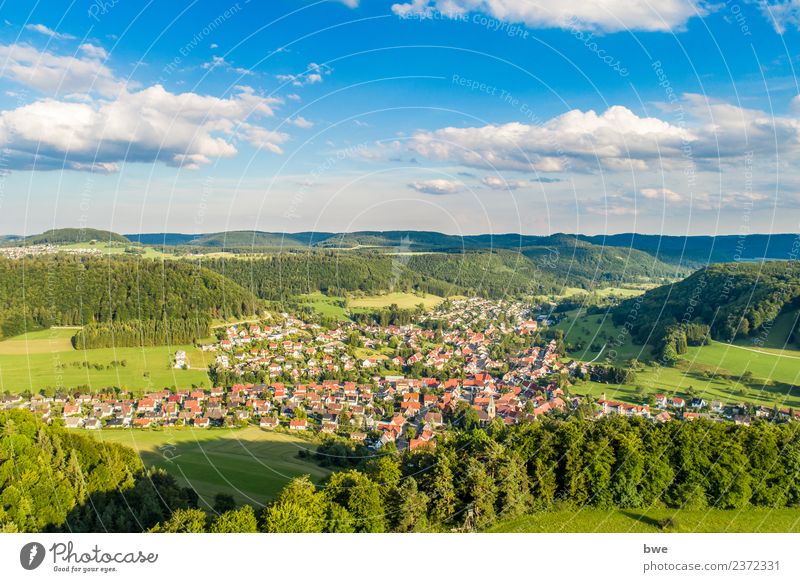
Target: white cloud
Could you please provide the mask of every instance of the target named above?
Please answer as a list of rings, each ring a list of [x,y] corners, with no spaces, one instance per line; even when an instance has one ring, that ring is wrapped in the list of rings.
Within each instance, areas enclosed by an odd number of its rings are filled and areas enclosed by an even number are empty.
[[[301,116],[297,116],[289,120],[288,123],[289,123],[303,129],[307,129],[313,127],[314,124],[310,121]]]
[[[299,74],[280,74],[275,77],[282,82],[289,83],[293,86],[300,87],[305,85],[322,83],[325,76],[330,75],[332,70],[328,65],[311,62],[305,71]]]
[[[756,0],[761,9],[765,17],[779,34],[783,34],[789,26],[800,30],[800,0]]]
[[[530,185],[529,183],[522,180],[507,180],[499,176],[486,176],[480,181],[485,185],[494,190],[516,190]]]
[[[650,0],[592,0],[549,2],[537,0],[413,0],[409,2],[392,4],[392,12],[404,18],[430,18],[437,14],[453,18],[472,12],[479,12],[503,22],[521,22],[533,28],[574,28],[610,32],[630,30],[657,31],[669,32],[683,29],[690,18],[697,16],[705,16],[710,9],[704,0],[661,0],[657,3]]]
[[[665,155],[680,155],[682,141],[696,139],[689,131],[655,118],[639,117],[625,107],[613,106],[600,115],[593,111],[572,110],[539,125],[512,122],[507,124],[468,128],[449,127],[430,132],[419,132],[412,137],[408,147],[416,153],[432,159],[449,161],[475,167],[489,167],[495,169],[547,172],[561,172],[573,169],[585,170],[596,166],[599,158],[608,169],[627,168],[632,163],[643,162]]]
[[[226,61],[223,57],[216,56],[212,56],[211,61],[205,62],[200,66],[205,70],[211,70],[219,68],[223,68],[227,71],[236,73],[240,75],[253,75],[254,73],[247,69],[233,66],[230,62]]]
[[[443,179],[434,179],[430,180],[418,181],[409,184],[409,187],[419,192],[434,195],[442,195],[458,193],[463,190],[464,184],[458,181]]]
[[[719,170],[721,164],[742,160],[748,152],[764,162],[778,155],[783,159],[796,160],[800,157],[800,118],[792,116],[774,116],[758,110],[743,108],[702,96],[689,94],[682,97],[679,117],[669,110],[664,111],[666,119],[675,119],[675,123],[652,117],[641,117],[623,106],[613,106],[603,112],[573,110],[539,124],[511,123],[478,127],[450,127],[417,133],[404,145],[411,151],[429,159],[494,170],[538,171],[543,173],[611,171],[624,173],[663,170],[685,170],[687,165],[697,166],[698,170]]]
[[[89,43],[84,43],[79,46],[79,48],[87,57],[95,59],[105,60],[108,58],[108,54],[104,48],[99,46],[93,45]]]
[[[72,35],[58,32],[42,24],[28,24],[24,26],[26,30],[37,32],[47,36],[53,38],[61,40],[71,40],[76,38]]]
[[[643,197],[648,199],[663,200],[667,202],[680,202],[684,201],[685,197],[678,193],[666,188],[640,188],[640,193]]]
[[[237,87],[238,93],[226,99],[192,93],[173,94],[158,84],[143,90],[131,92],[124,90],[113,100],[92,100],[88,102],[73,102],[46,98],[12,110],[0,112],[0,147],[8,149],[9,166],[13,168],[67,169],[103,171],[115,171],[121,161],[161,163],[193,169],[208,163],[213,159],[231,157],[237,153],[235,142],[239,139],[276,153],[281,153],[280,145],[289,139],[287,134],[268,130],[255,124],[253,118],[272,116],[279,100],[258,95],[249,87]]]
[[[111,70],[98,59],[96,49],[93,56],[88,54],[85,58],[58,55],[26,45],[0,45],[0,59],[5,64],[0,70],[0,77],[9,79],[50,95],[94,92],[106,96],[118,93],[126,84],[115,77]]]

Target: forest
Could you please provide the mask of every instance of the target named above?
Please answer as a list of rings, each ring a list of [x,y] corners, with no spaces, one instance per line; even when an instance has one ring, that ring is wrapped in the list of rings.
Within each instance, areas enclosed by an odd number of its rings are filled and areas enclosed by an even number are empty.
[[[486,430],[467,427],[437,441],[437,447],[399,454],[388,450],[377,456],[373,452],[347,442],[332,440],[318,449],[317,459],[339,468],[320,489],[303,477],[293,481],[249,523],[250,531],[281,532],[347,532],[482,531],[499,521],[554,507],[639,508],[653,507],[739,509],[755,506],[775,508],[800,506],[800,436],[795,425],[758,423],[748,426],[708,422],[655,424],[645,420],[614,417],[598,421],[550,419],[508,427],[496,422]],[[200,509],[179,513],[159,526],[159,531],[209,531],[209,519]]]
[[[186,319],[132,320],[121,322],[99,323],[92,323],[82,327],[72,338],[72,344],[75,349],[86,349],[120,347],[137,347],[190,344],[209,336],[211,332],[209,319],[206,315],[196,318]]]
[[[685,328],[687,324],[701,324],[706,326],[710,337],[719,341],[729,341],[758,334],[783,312],[800,308],[800,265],[792,261],[771,261],[762,263],[732,263],[711,265],[674,284],[662,286],[647,292],[641,296],[623,301],[612,313],[613,322],[619,326],[625,326],[638,343],[664,346],[670,343],[666,336],[678,325]],[[797,328],[793,333],[796,342]]]
[[[469,415],[460,415],[452,432],[438,439],[436,448],[399,453],[389,447],[377,454],[349,441],[333,438],[319,447],[315,458],[337,470],[319,487],[303,477],[290,482],[273,501],[262,508],[236,507],[224,492],[216,497],[213,510],[199,510],[196,495],[177,486],[172,478],[158,471],[145,472],[134,452],[126,447],[107,445],[42,423],[27,411],[0,412],[0,527],[5,531],[146,531],[383,532],[483,530],[502,520],[554,507],[643,508],[650,507],[740,509],[751,507],[796,507],[800,505],[800,429],[795,423],[773,424],[758,421],[749,426],[704,421],[657,424],[644,420],[611,417],[596,421],[568,418],[550,418],[508,427],[497,421],[482,430]]]
[[[4,338],[55,325],[83,325],[93,323],[127,322],[139,320],[197,320],[207,318],[242,317],[259,311],[261,302],[251,293],[224,277],[189,261],[180,260],[159,262],[126,257],[106,257],[51,255],[29,258],[23,261],[0,259],[0,329]]]

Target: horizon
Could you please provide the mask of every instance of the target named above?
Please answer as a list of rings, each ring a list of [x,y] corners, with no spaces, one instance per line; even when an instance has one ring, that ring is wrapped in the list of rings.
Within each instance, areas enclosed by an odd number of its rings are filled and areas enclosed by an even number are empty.
[[[153,10],[116,2],[99,13],[62,0],[42,4],[6,6],[0,32],[0,232],[40,232],[65,224],[101,224],[113,232],[348,232],[414,229],[447,233],[585,233],[589,236],[626,232],[699,236],[795,232],[800,201],[800,85],[794,82],[794,49],[800,35],[794,13],[759,4],[708,7],[696,0],[679,0],[661,13],[647,3],[561,6],[557,12],[531,7],[523,1],[422,0],[238,3],[225,6],[201,0],[188,7],[161,6],[156,28]]]
[[[690,234],[669,234],[657,232],[640,232],[626,231],[592,234],[584,232],[568,232],[560,231],[547,234],[512,232],[497,232],[455,233],[435,230],[405,229],[372,229],[345,231],[292,231],[258,230],[236,228],[220,231],[185,232],[173,231],[149,231],[133,232],[115,231],[99,226],[88,226],[84,227],[62,226],[26,234],[5,232],[0,233],[0,237],[29,237],[44,234],[51,231],[68,230],[98,230],[120,235],[125,237],[136,236],[175,235],[200,237],[218,234],[243,233],[286,235],[305,235],[309,234],[330,235],[355,234],[371,232],[380,233],[426,233],[457,237],[499,237],[512,236],[544,238],[558,236],[611,237],[631,235],[636,236],[654,236],[664,238],[696,238],[705,237],[709,238],[763,236],[770,237],[790,236],[800,237],[796,232],[779,232],[769,233],[765,232]]]

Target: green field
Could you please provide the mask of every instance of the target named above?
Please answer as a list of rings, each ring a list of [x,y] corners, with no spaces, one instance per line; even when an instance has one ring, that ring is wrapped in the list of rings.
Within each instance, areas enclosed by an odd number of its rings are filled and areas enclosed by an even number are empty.
[[[690,533],[800,533],[800,509],[775,509],[749,508],[741,510],[679,510],[664,508],[620,510],[606,510],[585,508],[566,511],[547,511],[503,522],[491,528],[488,532],[495,533],[665,533],[671,532]]]
[[[637,345],[632,342],[629,335],[623,333],[612,323],[610,315],[586,315],[584,309],[579,309],[566,312],[563,320],[556,324],[553,329],[564,331],[564,341],[574,347],[567,355],[572,358],[583,361],[591,361],[600,356],[598,360],[613,357],[614,361],[620,363],[634,358],[644,360],[652,358],[653,354],[651,347]]]
[[[648,364],[655,358],[651,348],[635,344],[611,322],[610,316],[598,315],[580,315],[582,310],[567,311],[566,318],[553,327],[564,332],[566,341],[572,348],[566,356],[583,361],[612,362],[618,365],[625,365],[634,358],[646,363],[637,373],[635,382],[629,385],[610,385],[591,382],[578,383],[573,389],[574,394],[599,397],[605,392],[607,398],[639,404],[643,402],[641,392],[648,394],[662,393],[690,397],[692,393],[707,400],[718,400],[728,403],[746,402],[773,407],[800,407],[800,350],[776,348],[775,334],[785,334],[786,322],[777,319],[766,344],[773,347],[760,348],[744,342],[730,344],[715,342],[699,347],[691,347],[674,366],[664,367]],[[743,379],[742,375],[749,371],[753,378]]]
[[[401,309],[414,309],[417,305],[422,304],[428,309],[435,307],[445,299],[435,295],[429,295],[421,296],[410,293],[396,292],[386,293],[386,294],[366,296],[357,298],[352,298],[348,300],[348,306],[354,308],[374,309],[388,307],[394,303]]]
[[[63,327],[29,333],[0,342],[0,391],[21,392],[27,390],[35,393],[44,388],[73,388],[87,384],[93,391],[115,386],[137,392],[172,386],[187,387],[203,383],[208,384],[207,367],[213,356],[189,345],[172,346],[109,348],[86,350],[74,350],[69,340],[76,330]],[[176,350],[185,350],[191,369],[173,369],[170,364]],[[119,364],[124,360],[125,366]]]
[[[313,450],[315,445],[294,435],[262,430],[254,426],[243,429],[198,429],[188,428],[156,430],[124,430],[84,431],[103,441],[119,443],[133,448],[139,452],[145,465],[161,467],[176,477],[183,486],[190,486],[199,494],[202,505],[213,506],[213,496],[219,492],[231,493],[239,503],[261,504],[274,497],[289,480],[299,475],[308,474],[317,483],[329,473],[311,461],[297,458],[299,450]]]
[[[145,258],[156,258],[160,259],[171,258],[176,258],[176,255],[169,253],[164,253],[152,247],[138,246],[133,244],[127,245],[121,243],[111,242],[99,242],[93,243],[75,243],[58,245],[66,249],[93,249],[101,251],[105,254],[112,255],[124,255],[127,248],[138,248],[144,252],[140,254],[129,253],[130,255]]]
[[[329,296],[319,292],[297,296],[300,304],[311,308],[321,316],[333,318],[340,321],[349,321],[349,319],[346,308],[341,305],[345,301],[343,297]]]
[[[58,327],[26,333],[0,342],[0,355],[18,355],[59,352],[72,350],[71,338],[80,327]]]

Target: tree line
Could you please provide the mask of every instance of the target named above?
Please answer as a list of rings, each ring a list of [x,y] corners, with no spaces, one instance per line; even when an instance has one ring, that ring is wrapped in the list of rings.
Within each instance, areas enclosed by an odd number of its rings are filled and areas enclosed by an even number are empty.
[[[82,327],[71,339],[73,347],[77,349],[87,349],[117,347],[139,347],[169,345],[191,344],[202,338],[208,337],[211,333],[210,320],[206,315],[197,318],[185,319],[137,320],[120,322],[100,323],[93,323]]]
[[[262,304],[253,294],[219,274],[191,262],[181,260],[160,262],[121,256],[87,256],[49,255],[22,260],[0,259],[0,330],[5,337],[56,325],[81,325],[136,321],[191,320],[248,316],[258,311]]]
[[[800,436],[796,425],[757,423],[751,426],[706,422],[655,424],[646,420],[616,417],[595,421],[550,419],[506,428],[498,421],[485,430],[461,431],[438,439],[436,448],[400,453],[388,449],[379,453],[343,441],[327,444],[318,453],[341,468],[318,487],[304,477],[295,479],[262,511],[247,514],[248,531],[281,532],[385,532],[483,530],[501,521],[554,506],[613,508],[643,508],[652,507],[741,509],[749,506],[790,507],[800,506]],[[157,527],[159,531],[208,531],[212,521],[200,510],[177,513]],[[181,529],[189,521],[194,529]]]

